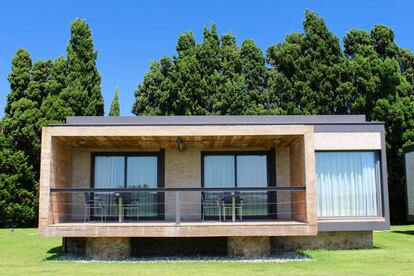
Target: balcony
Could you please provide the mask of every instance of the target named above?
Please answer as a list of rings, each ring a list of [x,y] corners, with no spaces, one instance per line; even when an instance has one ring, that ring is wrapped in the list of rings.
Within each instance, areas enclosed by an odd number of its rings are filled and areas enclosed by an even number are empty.
[[[136,236],[181,236],[190,235],[189,229],[196,230],[190,236],[225,236],[232,232],[236,235],[243,235],[244,231],[250,227],[255,230],[251,235],[264,235],[264,233],[277,233],[281,231],[289,234],[287,230],[291,227],[308,229],[305,194],[307,190],[302,186],[250,188],[119,188],[115,189],[59,188],[50,189],[50,213],[49,235],[65,233],[65,236],[78,236],[82,228],[83,234],[102,236],[104,232],[109,232],[111,236],[124,235],[126,230]],[[301,233],[309,234],[309,230]]]

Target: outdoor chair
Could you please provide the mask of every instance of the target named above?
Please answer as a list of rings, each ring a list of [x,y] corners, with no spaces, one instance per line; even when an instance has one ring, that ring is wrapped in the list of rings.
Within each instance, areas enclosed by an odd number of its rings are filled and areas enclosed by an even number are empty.
[[[139,220],[139,206],[140,208],[139,194],[137,193],[132,193],[125,196],[126,200],[125,204],[123,206],[123,215],[128,215],[128,211],[131,215],[130,217],[131,217],[135,216],[137,221]]]
[[[225,222],[226,218],[226,210],[230,209],[230,213],[232,216],[233,202],[233,198],[234,200],[234,204],[235,212],[239,214],[240,221],[242,221],[243,200],[241,197],[240,193],[224,193],[223,192],[222,197],[223,221],[224,220]]]
[[[94,216],[96,216],[97,215],[95,211],[98,211],[99,215],[102,223],[106,217],[104,212],[103,203],[101,200],[98,200],[92,199],[91,194],[88,192],[84,192],[84,222],[89,221],[90,221],[91,213],[93,209],[94,211]]]
[[[205,219],[205,217],[206,211],[215,210],[217,211],[219,220],[221,223],[221,207],[219,197],[218,199],[214,199],[206,198],[206,193],[202,193],[201,200],[202,198],[202,206],[203,210],[202,215],[202,221],[206,220]]]

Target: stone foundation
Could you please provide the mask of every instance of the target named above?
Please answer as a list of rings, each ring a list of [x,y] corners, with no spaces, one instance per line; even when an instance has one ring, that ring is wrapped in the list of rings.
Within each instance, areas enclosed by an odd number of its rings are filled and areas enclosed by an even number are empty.
[[[90,259],[109,260],[122,260],[132,256],[194,256],[201,255],[208,256],[227,255],[231,257],[252,258],[258,258],[267,256],[271,253],[276,253],[285,250],[316,249],[352,249],[373,248],[373,235],[372,231],[348,231],[346,232],[321,232],[316,236],[269,237],[244,237],[200,238],[79,238],[73,237],[63,238],[62,246],[64,254],[79,256],[85,256]]]
[[[275,252],[283,250],[314,249],[358,249],[373,248],[373,235],[372,231],[349,231],[345,232],[319,232],[317,236],[276,237],[271,237],[271,244],[272,252]]]
[[[264,257],[270,255],[270,241],[269,237],[227,237],[227,248],[229,257],[253,258]]]
[[[110,238],[104,237],[106,238],[86,238],[86,247],[85,254],[87,258],[97,260],[122,260],[130,257],[131,248],[130,243],[130,238],[120,237],[114,238]]]

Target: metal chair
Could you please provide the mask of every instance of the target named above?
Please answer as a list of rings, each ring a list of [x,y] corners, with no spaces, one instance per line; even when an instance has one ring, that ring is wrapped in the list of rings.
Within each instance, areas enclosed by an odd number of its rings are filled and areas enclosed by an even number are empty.
[[[206,198],[206,194],[204,193],[203,192],[201,196],[202,202],[202,206],[203,210],[202,215],[202,221],[206,220],[205,219],[205,215],[207,210],[217,210],[218,214],[219,221],[221,222],[221,209],[220,200],[218,199],[212,199]]]
[[[131,213],[136,212],[136,216],[137,222],[139,219],[139,210],[140,204],[139,197],[138,193],[133,193],[127,196],[126,195],[127,201],[128,202],[124,205],[123,206],[123,215],[127,214],[127,212],[129,209]]]
[[[226,218],[226,209],[230,209],[232,213],[233,205],[233,199],[234,201],[234,205],[236,214],[238,210],[240,221],[242,221],[243,213],[242,215],[243,205],[243,200],[241,197],[240,193],[223,193],[222,196],[223,219],[225,222]]]
[[[88,221],[90,221],[90,219],[91,211],[94,210],[100,211],[101,222],[103,222],[104,218],[106,219],[102,202],[99,200],[92,199],[90,193],[88,192],[84,192],[84,221],[85,223],[88,217]]]

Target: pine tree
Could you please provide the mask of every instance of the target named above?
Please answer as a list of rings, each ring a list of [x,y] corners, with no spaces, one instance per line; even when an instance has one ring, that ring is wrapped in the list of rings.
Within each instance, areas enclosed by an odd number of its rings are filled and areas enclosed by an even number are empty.
[[[85,20],[78,19],[71,23],[71,38],[68,44],[67,51],[67,87],[61,93],[61,97],[68,107],[70,107],[75,115],[81,115],[100,116],[104,115],[104,105],[103,98],[101,94],[101,79],[96,66],[97,53],[94,49],[91,30]]]
[[[120,112],[119,95],[119,91],[118,86],[115,90],[115,93],[113,99],[111,103],[109,114],[109,116],[120,116]]]

